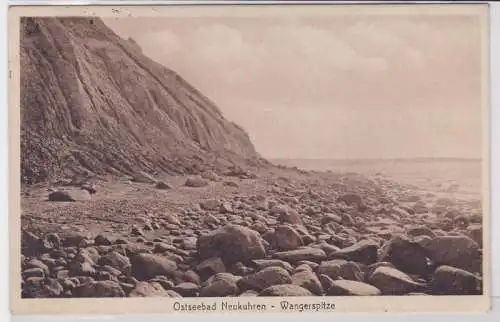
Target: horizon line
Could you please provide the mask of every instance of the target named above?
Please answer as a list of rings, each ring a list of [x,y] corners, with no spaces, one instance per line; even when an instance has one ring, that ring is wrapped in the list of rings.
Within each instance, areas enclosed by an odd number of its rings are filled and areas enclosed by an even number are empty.
[[[483,159],[480,157],[408,157],[376,158],[332,158],[300,157],[265,157],[266,159],[273,160],[299,160],[322,161],[375,161],[373,160],[382,161],[405,160],[465,160],[476,161],[480,161]]]

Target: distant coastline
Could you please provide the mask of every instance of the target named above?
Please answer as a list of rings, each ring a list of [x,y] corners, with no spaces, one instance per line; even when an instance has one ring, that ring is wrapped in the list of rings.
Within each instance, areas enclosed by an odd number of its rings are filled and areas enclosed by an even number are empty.
[[[481,158],[472,158],[444,157],[439,158],[425,157],[417,157],[415,158],[368,158],[364,159],[356,158],[350,159],[348,158],[344,159],[334,158],[330,159],[322,158],[268,158],[269,161],[279,164],[283,162],[289,164],[290,162],[295,163],[305,163],[303,162],[311,163],[346,164],[365,164],[383,162],[406,162],[410,163],[423,162],[468,162],[475,163],[483,161]]]

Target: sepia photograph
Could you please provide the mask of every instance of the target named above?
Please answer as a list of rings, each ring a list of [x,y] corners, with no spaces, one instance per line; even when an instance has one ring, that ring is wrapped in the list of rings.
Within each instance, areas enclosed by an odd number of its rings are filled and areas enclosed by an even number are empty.
[[[448,310],[488,309],[489,251],[487,235],[489,216],[487,5],[397,6],[274,5],[218,6],[110,7],[25,7],[10,11],[12,104],[9,108],[12,146],[11,181],[12,292],[17,308],[57,311],[56,305],[70,299],[75,306],[89,298],[145,298],[141,305],[167,297],[162,309],[179,312],[306,311],[343,311],[340,306],[377,298],[382,312],[395,303],[439,303],[448,299]],[[133,305],[123,301],[115,304],[125,310]]]

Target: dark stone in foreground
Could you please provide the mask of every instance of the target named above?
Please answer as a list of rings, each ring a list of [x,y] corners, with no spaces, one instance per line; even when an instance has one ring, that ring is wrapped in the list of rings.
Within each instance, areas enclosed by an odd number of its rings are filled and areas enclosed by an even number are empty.
[[[197,241],[198,254],[201,259],[213,257],[220,257],[227,264],[233,264],[240,261],[242,262],[254,259],[264,258],[266,254],[262,239],[259,233],[243,226],[233,224],[229,224],[209,233],[199,237]]]
[[[430,287],[433,294],[438,295],[479,295],[482,293],[481,286],[481,279],[469,272],[461,269],[449,266],[441,266],[436,269],[433,275]]]
[[[273,254],[273,258],[282,260],[288,262],[296,263],[297,262],[304,261],[319,262],[326,259],[326,253],[322,249],[309,247],[307,248],[301,248],[294,250],[280,252]]]
[[[314,296],[311,292],[304,288],[296,285],[288,284],[283,284],[281,285],[277,285],[271,286],[267,288],[260,292],[258,296],[266,297],[280,297],[293,296],[297,297]]]
[[[404,273],[394,268],[383,266],[379,266],[381,267],[376,268],[369,278],[369,283],[374,286],[381,290],[383,295],[403,295],[414,292],[417,292],[423,289],[425,289],[426,285],[419,283],[415,282],[411,277]]]
[[[73,295],[77,297],[88,297],[86,298],[95,297],[125,297],[125,294],[121,287],[119,283],[112,281],[102,281],[92,282],[78,286],[73,290]]]
[[[174,262],[164,257],[156,255],[145,253],[140,253],[130,258],[132,269],[132,275],[139,280],[148,280],[160,275],[168,276],[172,276],[177,269],[177,264]]]
[[[269,286],[285,284],[290,284],[292,280],[291,279],[289,273],[284,269],[280,267],[269,267],[265,268],[258,272],[244,277],[239,280],[237,284],[240,290],[244,291],[249,290],[261,291]]]
[[[331,258],[342,258],[361,263],[368,265],[375,263],[377,261],[378,251],[378,245],[376,242],[369,240],[363,240],[349,247],[340,250],[330,255]]]
[[[58,202],[68,202],[83,201],[90,200],[90,194],[87,190],[79,189],[81,190],[67,191],[60,191],[62,190],[55,191],[49,194],[48,199],[49,201]]]
[[[431,269],[427,255],[427,253],[419,244],[401,236],[397,236],[386,243],[383,248],[384,250],[380,257],[379,261],[384,261],[392,263],[397,269],[409,274],[414,274],[422,276],[426,276],[431,273]]]
[[[362,282],[349,280],[337,280],[332,282],[332,284],[327,291],[327,295],[334,296],[374,296],[381,295],[381,291],[375,287],[371,285]]]

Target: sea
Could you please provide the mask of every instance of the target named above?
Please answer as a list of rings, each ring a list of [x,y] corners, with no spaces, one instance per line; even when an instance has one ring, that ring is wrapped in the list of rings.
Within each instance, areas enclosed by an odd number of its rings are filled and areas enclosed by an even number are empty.
[[[414,159],[366,160],[339,160],[317,159],[275,159],[271,161],[285,166],[294,166],[304,170],[329,171],[340,173],[355,173],[371,177],[376,176],[415,187],[416,189],[461,199],[467,199],[480,200],[483,191],[482,168],[482,163],[480,159]]]

